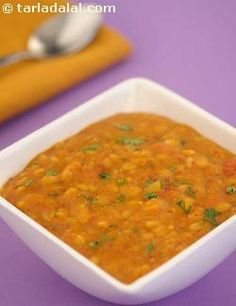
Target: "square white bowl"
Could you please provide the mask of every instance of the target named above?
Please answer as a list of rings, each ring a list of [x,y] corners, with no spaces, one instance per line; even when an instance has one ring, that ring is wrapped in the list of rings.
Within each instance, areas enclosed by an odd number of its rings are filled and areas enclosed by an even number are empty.
[[[185,288],[193,283],[211,270],[232,252],[236,249],[236,216],[232,217],[186,249],[158,268],[128,285],[121,283],[74,250],[7,201],[0,197],[0,215],[18,236],[42,259],[54,270],[64,278],[79,288],[99,298],[112,302],[122,304],[138,304],[157,300]],[[236,133],[234,128],[211,115],[185,99],[165,88],[151,81],[139,78],[125,81],[98,96],[0,152],[0,186],[4,184],[9,178],[19,173],[34,156],[50,147],[54,144],[73,135],[83,128],[92,123],[117,113],[124,112],[147,112],[166,116],[176,121],[190,125],[202,134],[227,149],[235,153],[236,147]]]

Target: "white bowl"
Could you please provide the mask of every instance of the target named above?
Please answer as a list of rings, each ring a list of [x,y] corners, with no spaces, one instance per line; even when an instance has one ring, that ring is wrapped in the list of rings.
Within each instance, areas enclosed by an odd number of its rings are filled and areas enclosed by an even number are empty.
[[[229,219],[163,265],[132,283],[127,285],[120,282],[99,268],[19,210],[6,200],[0,197],[0,215],[19,237],[42,259],[54,270],[67,280],[79,288],[99,298],[112,302],[122,304],[138,304],[157,300],[187,287],[207,273],[218,264],[236,248],[236,215]],[[236,136],[235,129],[176,94],[151,81],[143,79],[130,79],[116,86],[35,132],[0,152],[0,185],[4,184],[8,179],[20,172],[34,156],[60,141],[74,134],[91,123],[120,112],[147,112],[166,116],[176,121],[188,124],[210,139],[232,152],[236,150]]]

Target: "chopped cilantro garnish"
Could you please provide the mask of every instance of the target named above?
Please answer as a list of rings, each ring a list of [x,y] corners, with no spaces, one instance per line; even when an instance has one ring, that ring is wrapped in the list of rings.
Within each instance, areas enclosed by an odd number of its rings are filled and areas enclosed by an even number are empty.
[[[28,187],[32,185],[34,181],[33,179],[28,179],[22,183],[18,185],[16,185],[16,188],[21,187],[23,186]]]
[[[34,181],[31,179],[29,179],[25,181],[23,185],[27,187],[32,185]]]
[[[119,178],[117,181],[117,185],[122,186],[124,186],[127,182],[126,178]]]
[[[92,205],[96,204],[97,200],[97,198],[94,198],[90,196],[85,195],[81,194],[83,195],[78,196],[86,200],[87,204]]]
[[[104,243],[111,242],[116,239],[116,237],[108,235],[105,233],[106,234],[102,234],[99,239],[94,241],[91,241],[88,243],[88,247],[91,249],[97,249],[102,246],[103,246]]]
[[[130,125],[126,124],[117,124],[114,126],[120,130],[125,131],[132,131],[133,129]]]
[[[204,220],[208,221],[210,223],[215,226],[219,225],[218,224],[216,218],[219,214],[214,208],[208,208],[204,210],[203,216]]]
[[[147,253],[151,253],[154,249],[155,248],[153,244],[151,243],[150,243],[146,245],[146,251]]]
[[[187,205],[185,201],[184,200],[180,200],[176,202],[176,205],[182,209],[186,214],[189,214],[191,212],[192,208],[192,207],[191,205]]]
[[[141,138],[134,138],[124,137],[120,137],[117,139],[117,143],[124,145],[137,146],[143,143],[145,141]]]
[[[144,197],[145,199],[150,200],[148,199],[158,198],[158,195],[154,192],[149,192],[145,194]]]
[[[125,196],[122,194],[120,194],[117,198],[117,202],[120,203],[124,203],[125,199]]]
[[[98,241],[91,241],[88,243],[88,247],[91,249],[98,249],[101,245],[102,244]]]
[[[85,147],[82,148],[82,151],[87,152],[91,152],[96,151],[99,146],[98,144],[93,144],[89,145]]]
[[[99,178],[105,180],[110,178],[111,177],[110,174],[109,174],[105,172],[101,172],[103,173],[99,173]]]
[[[87,197],[86,199],[88,204],[91,204],[92,205],[96,203],[97,199],[91,197]]]
[[[97,203],[97,198],[88,197],[87,201],[89,205],[90,204],[93,205]]]
[[[46,173],[47,176],[57,176],[57,172],[53,169],[49,169]]]
[[[236,193],[236,187],[232,185],[228,186],[226,188],[226,193],[231,194],[232,194]]]
[[[196,195],[196,193],[191,186],[188,186],[185,191],[185,194],[190,197],[194,198]]]

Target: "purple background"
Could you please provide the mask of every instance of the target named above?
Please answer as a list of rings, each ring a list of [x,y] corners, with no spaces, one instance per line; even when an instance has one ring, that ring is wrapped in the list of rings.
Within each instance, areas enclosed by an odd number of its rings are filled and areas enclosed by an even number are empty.
[[[107,23],[115,27],[129,37],[133,44],[134,50],[132,57],[127,61],[118,65],[41,106],[0,126],[0,148],[3,148],[104,90],[126,78],[140,76],[150,78],[171,88],[232,125],[236,124],[235,106],[236,96],[236,1],[230,0],[118,0],[110,1],[106,0],[106,4],[116,4],[117,8],[116,14],[106,16]],[[4,223],[0,221],[0,306],[73,306],[77,305],[86,306],[105,306],[110,304],[92,297],[75,288],[52,271],[23,244],[8,228]],[[148,305],[173,306],[212,306],[234,306],[236,302],[236,254],[234,253],[204,278],[186,290],[167,298]]]

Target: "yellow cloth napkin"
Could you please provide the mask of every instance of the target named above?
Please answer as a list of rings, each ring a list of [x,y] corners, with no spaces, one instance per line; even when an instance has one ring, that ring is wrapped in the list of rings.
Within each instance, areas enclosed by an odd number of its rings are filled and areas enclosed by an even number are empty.
[[[12,65],[4,68],[0,68],[0,122],[1,122],[26,110],[41,103],[56,94],[61,92],[90,77],[103,70],[109,66],[125,58],[130,52],[130,44],[124,37],[109,27],[104,26],[100,31],[94,42],[85,49],[77,54],[48,59],[40,61],[27,61]],[[1,11],[0,16],[0,56],[20,51],[25,49],[28,36],[43,21],[50,17],[50,14],[40,13],[29,14],[13,12],[12,14],[5,14]],[[45,1],[40,1],[41,4],[64,3],[66,2],[62,0],[49,0]],[[20,4],[31,4],[39,2],[34,0],[20,0]]]

